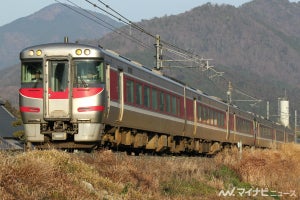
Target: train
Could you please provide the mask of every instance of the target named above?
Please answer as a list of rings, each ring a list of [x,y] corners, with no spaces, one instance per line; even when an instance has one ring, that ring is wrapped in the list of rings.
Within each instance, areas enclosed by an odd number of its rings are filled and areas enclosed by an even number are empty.
[[[122,149],[134,152],[179,153],[185,152],[212,155],[226,147],[241,144],[246,147],[253,147],[270,148],[294,141],[294,132],[289,128],[250,112],[242,110],[229,102],[208,95],[177,80],[166,76],[159,71],[147,68],[141,64],[102,47],[76,43],[63,42],[57,43],[42,44],[25,48],[20,52],[21,68],[21,87],[19,91],[19,106],[28,147],[43,148],[78,149],[95,149],[103,146],[118,149]]]

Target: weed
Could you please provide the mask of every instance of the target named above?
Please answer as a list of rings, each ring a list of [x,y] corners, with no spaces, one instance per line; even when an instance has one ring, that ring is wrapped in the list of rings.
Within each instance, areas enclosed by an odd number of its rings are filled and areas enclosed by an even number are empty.
[[[224,181],[224,185],[226,189],[233,186],[236,187],[248,189],[251,188],[251,185],[248,183],[241,181],[241,179],[239,175],[234,170],[229,168],[228,166],[222,165],[221,166],[221,167],[212,173],[212,177],[213,176],[216,178]]]
[[[212,159],[195,157],[166,157],[144,156],[135,157],[109,151],[96,152],[91,154],[80,153],[76,154],[70,154],[56,150],[36,151],[21,153],[0,152],[0,195],[2,199],[61,199],[65,200],[74,199],[114,199],[121,200],[134,199],[138,200],[170,199],[174,200],[185,199],[223,199],[218,195],[221,190],[227,191],[231,188],[242,189],[269,188],[268,196],[274,199],[279,199],[276,193],[294,191],[295,200],[299,195],[300,181],[300,147],[295,144],[283,145],[281,149],[261,150],[244,150],[241,159],[236,149],[224,150]],[[240,199],[237,196],[229,199]],[[261,196],[255,199],[263,199]]]
[[[167,182],[163,182],[161,185],[161,189],[164,195],[169,196],[176,196],[180,195],[187,196],[192,196],[196,197],[198,196],[209,195],[215,193],[215,189],[209,186],[204,183],[194,179],[189,180],[185,180],[174,178]]]

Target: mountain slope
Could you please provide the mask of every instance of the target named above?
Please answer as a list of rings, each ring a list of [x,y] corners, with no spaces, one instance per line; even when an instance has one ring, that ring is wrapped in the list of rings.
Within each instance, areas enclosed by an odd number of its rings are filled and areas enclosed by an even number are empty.
[[[163,40],[173,44],[183,49],[189,50],[205,58],[213,59],[212,63],[218,71],[225,72],[225,77],[233,82],[233,87],[237,87],[252,95],[268,101],[275,107],[277,98],[283,95],[285,88],[292,103],[290,110],[300,108],[300,25],[300,3],[291,3],[287,0],[255,0],[237,8],[229,5],[214,5],[209,3],[178,15],[174,15],[142,21],[138,24],[154,35],[159,34]],[[88,35],[70,37],[78,39],[83,38],[85,43],[101,44],[105,48],[111,49],[142,63],[151,68],[156,64],[154,59],[155,51],[154,47],[155,39],[136,31],[130,26],[120,28],[117,32],[106,34],[103,38],[97,37],[97,32],[93,37],[90,30]],[[226,98],[227,85],[209,81],[204,77],[205,73],[189,69],[173,69],[163,71],[181,80],[212,95]],[[55,35],[60,30],[52,31],[48,30],[49,35],[43,39],[42,43],[62,40],[63,30],[60,37]],[[36,15],[32,19],[28,19],[27,28],[30,20],[39,19],[43,22],[50,22],[53,16],[44,14],[51,8],[45,8],[43,15]],[[79,25],[69,27],[73,33],[80,29],[81,23],[75,23]],[[65,15],[54,14],[63,21]],[[120,32],[124,33],[128,37],[121,37]],[[250,111],[256,111],[262,108],[254,108]],[[43,35],[42,30],[36,29],[41,32],[39,36]],[[241,98],[237,95],[233,100]],[[67,18],[65,24],[69,24]],[[168,53],[164,49],[164,55]],[[136,40],[140,41],[137,45]]]
[[[209,3],[179,15],[173,16],[168,16],[151,20],[143,21],[139,24],[153,33],[160,34],[164,41],[168,41],[183,49],[192,49],[194,53],[204,57],[213,59],[212,63],[218,70],[224,72],[227,79],[232,81],[234,87],[238,87],[248,92],[253,95],[269,101],[274,100],[273,105],[277,105],[275,101],[278,97],[283,95],[286,88],[287,93],[293,103],[293,108],[297,106],[300,107],[299,101],[300,97],[300,44],[300,3],[291,3],[286,0],[256,0],[237,8],[229,5],[213,5]],[[153,56],[155,52],[154,48],[150,50],[141,47],[123,38],[117,37],[114,32],[105,36],[101,41],[105,47],[114,49],[135,59],[145,63],[150,66],[153,66]],[[176,76],[181,80],[189,81],[194,78],[196,80],[191,84],[214,95],[216,91],[208,86],[208,88],[203,88],[201,82],[196,78],[201,76],[192,72],[180,71]],[[151,46],[155,43],[155,39],[149,40],[144,34],[136,33],[131,33],[137,38]],[[141,51],[145,51],[151,59],[146,59],[141,61]],[[226,88],[222,91],[227,91],[227,85],[222,85]],[[124,31],[129,30],[125,26]],[[227,92],[223,92],[224,97]]]
[[[60,4],[52,4],[29,16],[21,18],[9,24],[0,27],[0,57],[5,59],[0,59],[0,69],[18,63],[19,52],[24,48],[31,45],[42,43],[56,42],[63,41],[64,36],[68,36],[73,41],[81,39],[88,39],[100,38],[105,34],[110,32],[110,30],[81,15],[73,10],[79,11],[75,8],[70,9]],[[121,24],[104,15],[97,13],[93,13],[96,17],[112,25],[112,27],[119,28]],[[105,22],[98,22],[103,24]]]

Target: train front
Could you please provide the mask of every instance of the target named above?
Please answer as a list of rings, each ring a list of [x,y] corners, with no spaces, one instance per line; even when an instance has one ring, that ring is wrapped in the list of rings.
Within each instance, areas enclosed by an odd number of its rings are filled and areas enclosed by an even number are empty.
[[[67,43],[60,43],[56,44],[48,44],[35,46],[24,49],[20,54],[21,64],[21,87],[19,91],[19,101],[21,114],[24,125],[25,133],[27,144],[42,147],[49,147],[49,144],[59,148],[91,148],[99,142],[104,126],[101,122],[105,109],[105,68],[100,49],[91,46]]]

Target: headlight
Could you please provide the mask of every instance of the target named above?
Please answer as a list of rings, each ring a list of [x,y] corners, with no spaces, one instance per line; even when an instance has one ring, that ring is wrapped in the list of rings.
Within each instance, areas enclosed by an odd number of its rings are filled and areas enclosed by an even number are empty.
[[[82,54],[82,50],[81,49],[77,49],[76,51],[76,55],[81,55]]]
[[[34,54],[34,50],[30,50],[28,53],[29,56],[33,56]]]
[[[37,57],[38,56],[42,55],[42,50],[37,50],[36,53]]]
[[[84,52],[85,55],[89,55],[90,53],[90,49],[85,49]]]

